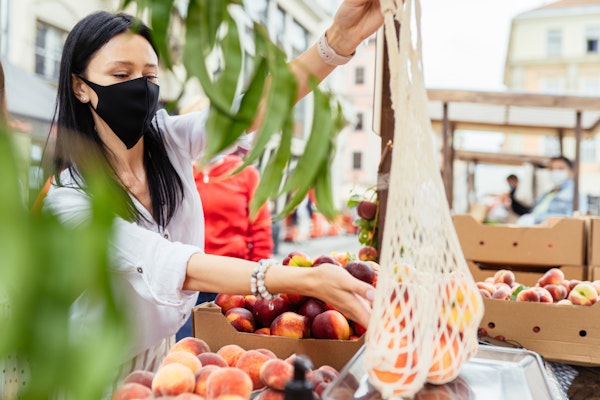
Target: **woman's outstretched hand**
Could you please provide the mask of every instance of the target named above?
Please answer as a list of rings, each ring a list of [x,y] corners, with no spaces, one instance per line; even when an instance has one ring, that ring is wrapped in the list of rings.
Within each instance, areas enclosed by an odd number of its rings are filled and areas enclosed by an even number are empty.
[[[340,6],[335,14],[333,22],[331,26],[327,31],[327,37],[330,45],[339,55],[350,55],[362,41],[371,36],[383,23],[383,17],[379,0],[345,0]]]

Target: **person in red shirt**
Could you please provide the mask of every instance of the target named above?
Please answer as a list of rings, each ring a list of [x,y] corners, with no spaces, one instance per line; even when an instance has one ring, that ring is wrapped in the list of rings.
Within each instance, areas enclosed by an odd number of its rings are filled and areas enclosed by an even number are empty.
[[[250,201],[259,183],[260,177],[258,169],[251,164],[237,174],[231,174],[243,164],[243,160],[239,155],[235,154],[216,156],[209,164],[202,168],[194,167],[194,175],[197,189],[201,198],[205,221],[205,253],[211,254],[235,257],[255,261],[271,257],[273,249],[271,213],[266,203],[260,209],[255,218],[250,218]]]

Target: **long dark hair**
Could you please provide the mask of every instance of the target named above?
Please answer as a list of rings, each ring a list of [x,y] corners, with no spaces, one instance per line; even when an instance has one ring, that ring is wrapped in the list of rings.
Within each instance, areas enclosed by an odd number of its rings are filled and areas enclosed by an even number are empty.
[[[126,219],[139,222],[143,217],[133,204],[130,197],[125,195],[125,189],[108,161],[108,149],[102,142],[95,129],[92,113],[88,105],[78,101],[72,89],[72,76],[82,75],[94,53],[116,35],[127,31],[131,31],[144,37],[158,54],[152,39],[150,29],[139,20],[127,14],[112,14],[102,10],[89,15],[76,24],[66,39],[62,55],[56,105],[52,124],[56,130],[56,141],[54,153],[54,174],[60,186],[60,172],[68,168],[77,185],[83,187],[90,159],[96,159],[98,154],[109,171],[111,177],[123,191],[124,197],[127,203]],[[152,204],[152,211],[155,221],[162,227],[166,226],[175,213],[178,204],[183,197],[183,184],[168,157],[160,130],[153,123],[144,134],[144,163]]]

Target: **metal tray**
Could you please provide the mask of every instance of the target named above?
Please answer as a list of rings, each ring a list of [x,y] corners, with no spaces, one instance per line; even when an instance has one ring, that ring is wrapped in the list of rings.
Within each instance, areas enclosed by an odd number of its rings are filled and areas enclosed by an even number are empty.
[[[504,400],[509,399],[530,400],[559,400],[563,398],[550,383],[542,359],[538,354],[528,350],[508,348],[486,345],[480,345],[475,356],[464,364],[458,377],[453,381],[444,385],[432,385],[428,384],[414,396],[414,400],[436,398],[468,400]],[[382,398],[378,391],[369,383],[363,364],[364,345],[356,354],[342,370],[338,378],[330,384],[323,394],[323,400],[378,400]]]

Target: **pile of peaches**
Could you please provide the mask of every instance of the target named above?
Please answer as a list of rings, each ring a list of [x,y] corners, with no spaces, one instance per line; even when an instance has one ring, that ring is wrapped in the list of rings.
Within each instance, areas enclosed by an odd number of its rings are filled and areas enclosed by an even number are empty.
[[[298,339],[305,338],[352,340],[360,338],[365,332],[365,327],[348,319],[333,307],[316,298],[284,293],[272,300],[264,299],[258,299],[252,295],[234,295],[219,293],[215,299],[215,304],[220,307],[221,311],[234,328],[241,332],[289,337]],[[313,260],[303,252],[293,251],[283,260],[283,265],[298,267],[309,267],[314,268],[324,263],[339,265],[355,277],[376,286],[379,265],[373,261],[365,261],[360,259],[348,260],[347,255],[339,254],[335,256],[322,255]]]
[[[476,283],[483,297],[493,299],[522,301],[574,305],[582,305],[589,306],[595,304],[600,296],[600,280],[588,281],[583,281],[575,279],[566,279],[562,270],[558,268],[551,268],[542,275],[534,286],[527,286],[516,282],[513,271],[505,269],[497,270],[493,276]]]
[[[209,400],[222,399],[241,400],[253,398],[260,400],[283,400],[285,384],[292,379],[294,374],[293,364],[296,354],[283,360],[267,349],[254,349],[246,350],[235,344],[228,344],[213,352],[204,340],[193,337],[185,337],[173,345],[156,372],[137,370],[129,374],[112,394],[111,400],[155,399],[194,400]],[[328,385],[339,375],[339,371],[327,364],[314,369],[307,369],[306,378],[314,388],[314,397],[319,398]]]

